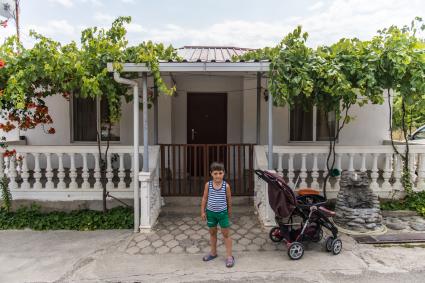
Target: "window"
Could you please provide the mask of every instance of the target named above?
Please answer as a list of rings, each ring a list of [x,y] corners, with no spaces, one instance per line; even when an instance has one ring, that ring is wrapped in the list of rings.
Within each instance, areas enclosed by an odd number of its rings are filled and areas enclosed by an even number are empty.
[[[317,108],[312,106],[306,109],[300,105],[295,105],[290,112],[290,141],[329,141],[329,137],[335,137],[336,121],[335,112],[329,112],[326,119],[326,113]]]
[[[106,141],[108,132],[108,105],[106,99],[96,99],[72,97],[72,131],[73,141],[80,142],[97,142],[97,135],[98,129],[101,133],[101,137],[102,141]],[[110,137],[110,141],[120,141],[120,132],[119,123],[111,125]]]

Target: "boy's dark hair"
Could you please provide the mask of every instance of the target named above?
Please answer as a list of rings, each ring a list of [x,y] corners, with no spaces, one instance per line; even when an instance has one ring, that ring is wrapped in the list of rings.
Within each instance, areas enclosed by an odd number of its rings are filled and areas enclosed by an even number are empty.
[[[225,172],[225,169],[223,163],[216,162],[212,162],[214,163],[211,163],[210,168],[210,172],[217,171],[221,171]]]

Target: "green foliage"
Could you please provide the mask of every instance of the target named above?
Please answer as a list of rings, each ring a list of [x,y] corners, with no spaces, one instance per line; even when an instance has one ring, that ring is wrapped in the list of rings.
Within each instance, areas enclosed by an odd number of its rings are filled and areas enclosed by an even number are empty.
[[[414,130],[421,126],[425,124],[425,107],[421,107],[422,101],[404,107],[406,108],[405,114],[406,126],[409,130],[409,134],[412,134]],[[402,117],[403,113],[402,108],[402,96],[396,94],[393,100],[393,130],[402,130]],[[421,98],[425,100],[425,97]]]
[[[354,39],[342,39],[331,46],[320,46],[314,49],[306,45],[308,34],[299,26],[293,32],[288,34],[276,47],[254,51],[233,59],[252,60],[261,60],[266,59],[270,60],[269,87],[275,105],[280,106],[299,104],[307,110],[313,106],[327,114],[331,112],[335,113],[337,124],[335,135],[329,139],[329,153],[327,159],[327,165],[328,173],[326,178],[332,175],[332,170],[335,163],[335,145],[341,131],[346,124],[354,119],[349,114],[349,110],[353,105],[362,106],[367,103],[380,104],[384,102],[382,90],[376,78],[378,70],[378,61],[371,42]],[[326,187],[323,187],[324,194],[326,198]]]
[[[0,188],[2,196],[2,208],[4,208],[8,213],[10,210],[12,200],[12,196],[9,190],[8,185],[8,181],[7,177],[4,177],[0,179]]]
[[[387,202],[381,204],[381,209],[386,210],[409,210],[416,211],[419,215],[424,216],[425,216],[425,192],[418,192],[407,195],[404,199],[400,200],[395,200]]]
[[[2,208],[0,211],[0,229],[22,229],[29,228],[35,230],[85,230],[108,229],[131,229],[133,226],[133,212],[131,208],[119,207],[112,208],[105,213],[97,211],[84,210],[74,211],[68,213],[64,212],[58,212],[42,213],[37,205],[33,205],[30,207],[24,207],[19,209],[15,212],[8,212]]]
[[[422,19],[417,17],[412,22],[410,27],[406,26],[401,28],[395,26],[379,31],[379,35],[372,40],[374,53],[378,54],[378,64],[380,72],[377,73],[378,84],[387,91],[389,99],[391,89],[395,94],[394,100],[395,110],[394,120],[396,128],[401,128],[405,142],[405,151],[402,155],[393,144],[394,149],[401,157],[403,161],[403,173],[402,180],[403,186],[408,194],[412,193],[412,186],[409,168],[409,151],[408,130],[425,109],[425,40],[417,36],[418,30],[417,26],[421,23],[420,30],[425,30],[425,25],[421,25]],[[393,109],[389,103],[390,111]],[[393,140],[392,133],[391,128],[391,140]],[[390,121],[390,127],[392,127],[392,121]]]
[[[14,119],[36,116],[31,105],[45,105],[45,98],[57,94],[62,94],[67,98],[71,92],[77,96],[85,98],[104,97],[108,102],[108,114],[110,122],[116,122],[120,119],[122,101],[131,101],[132,95],[128,94],[128,87],[116,82],[107,70],[107,63],[111,62],[119,67],[120,63],[128,62],[145,63],[150,67],[156,85],[162,93],[173,94],[175,87],[168,88],[161,78],[158,66],[159,60],[181,60],[172,46],[166,47],[161,44],[155,44],[149,41],[134,47],[128,47],[125,25],[130,22],[131,17],[119,17],[114,21],[109,30],[95,27],[86,29],[82,31],[80,47],[74,42],[64,45],[31,31],[31,36],[37,40],[32,48],[25,48],[17,42],[15,37],[8,38],[0,47],[0,58],[5,64],[0,70],[0,115],[7,120],[12,112]],[[30,128],[51,121],[49,120],[32,123]],[[20,124],[19,128],[27,129]]]

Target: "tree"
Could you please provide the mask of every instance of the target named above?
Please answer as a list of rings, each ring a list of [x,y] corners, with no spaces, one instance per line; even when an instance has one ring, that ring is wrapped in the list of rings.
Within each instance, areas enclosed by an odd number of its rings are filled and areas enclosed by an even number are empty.
[[[381,87],[386,90],[390,114],[390,121],[389,119],[391,141],[395,152],[400,155],[403,162],[402,184],[405,190],[408,194],[412,193],[412,184],[411,173],[409,169],[409,146],[408,131],[414,122],[412,112],[422,113],[425,108],[425,41],[417,36],[418,29],[416,25],[422,22],[422,18],[416,18],[412,22],[410,27],[406,26],[402,28],[394,26],[379,31],[379,35],[372,40],[374,50],[379,56],[379,71],[377,74],[377,78]],[[393,129],[391,97],[391,92],[394,92],[393,99],[398,110],[395,117],[402,130],[403,134],[405,147],[404,154],[400,153],[393,143]],[[421,25],[420,30],[425,30],[425,25]]]
[[[172,95],[176,87],[167,87],[160,76],[159,67],[159,60],[180,60],[173,46],[165,47],[161,44],[155,44],[149,41],[133,47],[127,47],[125,24],[130,23],[131,17],[119,17],[112,24],[111,28],[107,30],[95,27],[86,29],[82,32],[80,49],[74,42],[64,45],[34,32],[30,33],[37,41],[32,48],[25,48],[13,37],[9,38],[0,48],[0,59],[8,63],[0,69],[0,98],[0,115],[6,122],[0,125],[0,129],[7,131],[17,128],[24,130],[34,128],[39,125],[51,125],[53,121],[49,114],[45,101],[47,97],[61,94],[68,99],[71,92],[76,97],[100,99],[106,99],[108,104],[108,120],[109,126],[120,119],[122,101],[132,101],[132,96],[127,93],[128,88],[116,82],[107,70],[107,63],[112,62],[119,71],[122,62],[142,62],[148,65],[154,78],[155,84],[161,92]],[[109,131],[106,137],[106,152],[102,156],[101,147],[101,133],[97,133],[98,141],[100,167],[105,171],[109,144]],[[103,187],[103,208],[106,212],[106,188]],[[46,129],[46,133],[55,134],[55,128]],[[134,74],[131,78],[136,78]]]
[[[302,31],[301,27],[297,27],[293,32],[288,34],[276,47],[250,52],[238,58],[243,60],[258,59],[269,59],[271,62],[269,74],[269,87],[273,97],[274,105],[292,107],[296,104],[303,106],[306,111],[315,106],[327,115],[331,112],[335,113],[337,124],[334,132],[328,122],[329,144],[329,152],[326,162],[328,171],[325,177],[323,192],[326,198],[326,184],[333,171],[335,163],[335,145],[344,126],[353,119],[348,113],[353,105],[363,106],[367,103],[383,103],[382,93],[375,78],[377,69],[375,53],[370,52],[370,42],[363,42],[357,39],[342,39],[338,42],[330,46],[320,46],[315,49],[311,48],[306,45],[308,34]]]

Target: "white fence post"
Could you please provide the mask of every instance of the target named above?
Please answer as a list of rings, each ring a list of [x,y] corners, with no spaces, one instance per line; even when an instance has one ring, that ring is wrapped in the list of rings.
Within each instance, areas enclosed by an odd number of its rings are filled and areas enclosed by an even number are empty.
[[[151,216],[151,194],[153,183],[152,172],[139,172],[140,190],[140,197],[141,201],[140,204],[140,232],[143,233],[143,232],[150,233],[152,226],[151,219],[150,214]]]

